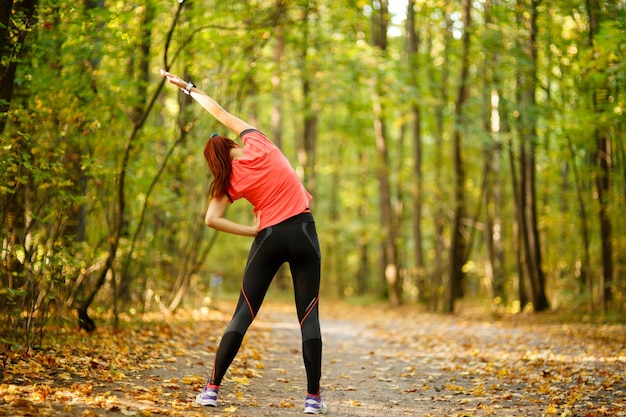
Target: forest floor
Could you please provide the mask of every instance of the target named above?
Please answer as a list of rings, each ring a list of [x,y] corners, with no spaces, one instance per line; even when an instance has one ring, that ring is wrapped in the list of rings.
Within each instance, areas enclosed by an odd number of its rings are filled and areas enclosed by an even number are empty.
[[[471,313],[443,316],[420,312],[415,308],[390,309],[379,306],[361,307],[333,301],[321,305],[324,346],[323,387],[329,415],[345,417],[464,416],[626,416],[626,327],[621,325],[561,324],[542,315],[523,314],[495,319],[486,314]],[[114,333],[102,326],[91,335],[71,331],[50,336],[43,349],[26,354],[0,350],[2,374],[0,385],[0,416],[161,416],[220,417],[301,416],[306,386],[297,321],[293,306],[268,299],[249,331],[240,352],[221,387],[218,408],[202,407],[193,402],[209,371],[217,344],[235,304],[224,300],[204,310],[179,312],[175,317],[150,316]]]

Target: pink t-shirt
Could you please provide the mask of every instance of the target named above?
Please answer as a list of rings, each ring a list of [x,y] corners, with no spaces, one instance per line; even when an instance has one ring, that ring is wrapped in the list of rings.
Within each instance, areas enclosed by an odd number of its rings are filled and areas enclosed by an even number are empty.
[[[253,205],[255,214],[261,211],[260,230],[279,223],[306,210],[312,197],[304,187],[289,162],[277,146],[270,141],[264,134],[256,130],[244,130],[240,136],[243,142],[244,156],[232,161],[232,169],[230,181],[229,194],[233,202],[243,197]]]

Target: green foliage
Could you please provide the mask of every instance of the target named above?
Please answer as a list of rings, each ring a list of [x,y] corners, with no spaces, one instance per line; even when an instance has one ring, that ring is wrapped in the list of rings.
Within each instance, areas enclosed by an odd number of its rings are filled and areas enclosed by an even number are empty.
[[[251,120],[272,137],[276,132],[271,120],[280,111],[281,146],[298,171],[303,171],[302,144],[304,111],[316,113],[314,208],[324,252],[324,290],[344,296],[368,288],[372,297],[380,297],[379,248],[385,234],[379,223],[372,99],[375,79],[383,79],[383,107],[389,144],[391,193],[400,233],[401,270],[410,298],[417,295],[413,248],[420,245],[425,255],[427,303],[436,307],[446,281],[452,194],[451,135],[454,129],[454,104],[460,69],[459,2],[417,2],[415,10],[418,52],[409,59],[401,22],[396,24],[403,36],[391,37],[385,54],[371,46],[371,23],[365,10],[367,2],[289,1],[277,8],[275,2],[185,2],[176,23],[178,2],[109,3],[86,11],[81,2],[40,0],[38,24],[30,32],[21,54],[7,126],[0,139],[0,219],[3,233],[0,312],[6,327],[3,340],[31,346],[47,320],[68,316],[91,293],[109,254],[117,219],[123,218],[119,246],[93,307],[104,315],[124,311],[166,310],[184,281],[200,303],[209,292],[209,272],[222,271],[228,288],[237,289],[250,239],[218,235],[202,227],[209,177],[201,150],[212,132],[227,133],[216,121],[169,87],[162,89],[158,69],[165,66],[192,80],[231,111]],[[540,6],[536,103],[533,108],[521,109],[519,71],[531,63],[524,49],[529,29],[522,24],[523,2],[497,2],[485,11],[481,3],[473,9],[469,95],[463,121],[468,219],[474,237],[466,283],[469,296],[492,297],[487,271],[490,260],[484,234],[485,216],[498,216],[500,300],[518,301],[513,170],[521,139],[516,129],[528,114],[538,125],[537,161],[539,216],[549,296],[556,306],[578,293],[591,309],[597,307],[601,262],[596,202],[593,129],[605,129],[614,146],[612,186],[607,201],[613,225],[615,311],[624,310],[626,258],[624,230],[624,128],[625,88],[623,5],[607,6],[593,45],[589,44],[586,3],[564,0]],[[417,104],[421,112],[423,207],[413,207],[414,165],[411,110]],[[236,201],[227,216],[241,222],[252,221],[250,206]],[[418,208],[423,216],[422,241],[416,242],[411,223]],[[118,194],[126,147],[129,151],[122,196]],[[498,110],[499,131],[491,131],[491,115]],[[590,238],[587,253],[580,243],[584,228]],[[496,197],[483,205],[486,188]],[[303,86],[305,78],[309,89],[306,104]],[[583,271],[586,252],[591,270]],[[491,171],[484,173],[485,161],[491,161]],[[499,100],[496,110],[491,107],[494,96]],[[126,205],[120,215],[120,197]]]

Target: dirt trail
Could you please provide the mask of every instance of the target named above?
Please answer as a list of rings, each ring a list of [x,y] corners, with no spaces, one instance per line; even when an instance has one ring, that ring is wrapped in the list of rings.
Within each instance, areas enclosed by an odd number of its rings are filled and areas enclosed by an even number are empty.
[[[535,315],[523,315],[498,321],[467,316],[441,316],[417,312],[415,308],[388,310],[378,305],[366,308],[331,302],[321,305],[324,358],[322,384],[331,417],[399,417],[403,416],[450,417],[490,416],[505,417],[567,417],[626,416],[626,326],[569,324],[551,324]],[[220,336],[234,308],[234,302],[221,301],[208,310],[184,312],[169,320],[157,315],[123,331],[112,332],[104,326],[88,337],[78,335],[34,355],[22,357],[5,355],[0,388],[0,416],[41,416],[120,417],[124,416],[247,417],[277,417],[301,415],[306,387],[299,330],[293,305],[266,301],[247,336],[221,387],[218,408],[202,407],[193,402],[209,371]]]
[[[596,340],[575,327],[552,325],[527,326],[522,324],[502,324],[414,313],[409,310],[380,312],[358,308],[352,310],[344,308],[323,312],[324,358],[323,383],[330,415],[345,417],[400,416],[575,416],[626,415],[626,346],[622,328],[607,328],[600,332],[608,338]],[[248,350],[258,343],[257,352],[265,365],[259,376],[244,385],[224,382],[221,395],[224,407],[205,414],[211,416],[293,416],[301,413],[305,383],[298,328],[292,308],[270,304],[263,309],[245,343]],[[619,340],[614,344],[609,343],[611,334]]]
[[[465,354],[472,355],[467,349],[458,350],[458,343],[470,348],[469,342],[458,339],[460,333],[484,342],[512,339],[522,337],[521,331],[513,329],[500,329],[486,324],[461,327],[453,321],[428,317],[439,322],[415,322],[412,331],[404,327],[407,323],[367,321],[367,317],[354,316],[350,319],[323,317],[324,355],[323,384],[325,388],[324,397],[331,415],[346,417],[399,416],[460,416],[483,415],[514,416],[540,416],[546,405],[523,398],[523,386],[513,383],[509,390],[515,392],[498,399],[498,393],[492,393],[489,399],[471,394],[476,376],[455,366],[456,361],[466,362]],[[247,343],[254,343],[254,330],[269,333],[271,341],[263,358],[268,368],[242,388],[225,383],[221,392],[226,404],[235,407],[237,416],[281,416],[294,415],[301,410],[305,383],[301,355],[299,332],[292,315],[273,306],[260,315]],[[236,401],[232,391],[241,388],[248,401]],[[448,337],[457,339],[448,347],[444,346]],[[483,387],[492,377],[481,375]]]

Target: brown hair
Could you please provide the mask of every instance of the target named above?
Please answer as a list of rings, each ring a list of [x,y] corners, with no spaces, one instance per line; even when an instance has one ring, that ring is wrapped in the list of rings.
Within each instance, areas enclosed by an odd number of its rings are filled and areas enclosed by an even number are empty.
[[[206,143],[204,151],[204,155],[206,159],[213,176],[213,180],[210,187],[210,197],[218,197],[225,195],[229,197],[228,190],[232,168],[232,160],[230,151],[238,146],[236,142],[228,138],[217,135],[213,135]]]

